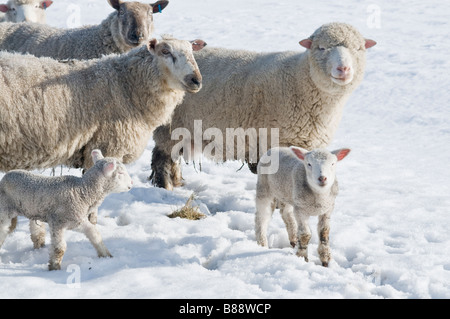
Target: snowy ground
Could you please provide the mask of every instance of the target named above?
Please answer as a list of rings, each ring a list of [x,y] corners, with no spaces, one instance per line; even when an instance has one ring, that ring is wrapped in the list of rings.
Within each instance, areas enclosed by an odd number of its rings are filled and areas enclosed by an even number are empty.
[[[310,1],[289,0],[277,2],[265,0],[171,0],[165,11],[155,16],[157,34],[169,33],[179,38],[205,40],[209,45],[260,51],[304,50],[297,44],[322,24],[333,21],[347,22],[357,27],[364,36],[376,40],[379,44],[368,51],[366,78],[347,104],[341,125],[330,148],[351,147],[353,152],[337,167],[341,189],[331,221],[331,244],[333,259],[329,268],[321,267],[317,252],[316,218],[311,219],[312,237],[309,264],[298,258],[289,244],[282,220],[276,212],[270,228],[271,250],[257,246],[254,234],[254,202],[256,177],[245,168],[236,173],[241,164],[235,161],[221,165],[205,162],[200,174],[191,166],[184,166],[185,186],[172,192],[154,188],[145,180],[150,173],[152,140],[141,158],[129,167],[136,187],[128,193],[109,196],[100,208],[99,229],[114,259],[99,259],[84,235],[69,231],[66,236],[68,248],[60,271],[47,272],[48,248],[33,251],[26,220],[20,218],[18,228],[0,250],[0,298],[376,298],[450,298],[450,212],[449,161],[450,157],[449,62],[450,43],[448,39],[450,2],[446,1]],[[111,10],[106,1],[81,0],[75,5],[66,0],[57,0],[48,11],[48,24],[62,27],[99,23]],[[194,190],[203,209],[209,212],[208,217],[200,221],[169,219],[166,215],[183,204]],[[80,174],[72,169],[69,174]]]

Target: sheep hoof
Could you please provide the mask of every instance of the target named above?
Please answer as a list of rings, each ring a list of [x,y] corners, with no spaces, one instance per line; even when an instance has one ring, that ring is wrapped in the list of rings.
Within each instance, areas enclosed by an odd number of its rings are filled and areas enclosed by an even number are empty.
[[[59,264],[54,264],[50,263],[48,266],[49,271],[60,270],[61,270],[61,265]]]
[[[324,261],[322,263],[323,268],[324,267],[328,267],[328,262]]]

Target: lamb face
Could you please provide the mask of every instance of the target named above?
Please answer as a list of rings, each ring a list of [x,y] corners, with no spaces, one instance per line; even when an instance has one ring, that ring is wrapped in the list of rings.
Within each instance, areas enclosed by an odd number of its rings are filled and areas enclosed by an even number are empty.
[[[53,1],[27,0],[14,0],[9,2],[5,5],[0,5],[0,11],[6,13],[7,19],[9,21],[18,23],[23,22],[46,23],[46,15],[45,11],[48,7],[52,5]]]
[[[153,20],[153,13],[158,12],[166,7],[169,1],[159,1],[154,4],[145,4],[138,2],[125,2],[121,0],[108,0],[112,7],[117,10],[118,18],[118,29],[123,40],[127,45],[133,48],[144,44],[150,37],[153,33],[154,29]]]
[[[203,40],[196,40],[191,42],[187,41],[172,40],[169,38],[163,38],[163,41],[159,43],[155,40],[151,40],[149,48],[150,52],[158,56],[159,60],[164,64],[163,69],[167,73],[169,87],[175,90],[180,90],[192,93],[197,93],[202,88],[202,77],[192,51],[198,51],[207,45]]]
[[[338,90],[342,91],[343,87],[352,87],[359,84],[362,79],[365,66],[365,51],[377,43],[372,40],[366,40],[362,36],[356,29],[349,25],[342,23],[332,23],[321,26],[309,39],[300,41],[301,45],[310,50],[309,58],[311,75],[312,79],[317,86],[325,91],[332,92]]]
[[[292,152],[303,162],[305,169],[308,185],[317,193],[321,193],[328,192],[329,190],[335,182],[336,178],[336,163],[346,157],[350,151],[349,149],[342,149],[331,152],[324,149],[317,149],[310,152],[298,147],[291,147]]]

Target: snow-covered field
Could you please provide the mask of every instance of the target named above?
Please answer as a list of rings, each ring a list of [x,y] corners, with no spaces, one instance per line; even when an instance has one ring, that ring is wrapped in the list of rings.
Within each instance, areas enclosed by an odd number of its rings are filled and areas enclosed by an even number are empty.
[[[205,40],[209,45],[258,51],[304,50],[297,44],[322,24],[333,21],[347,22],[357,27],[363,35],[379,43],[368,51],[366,78],[349,100],[340,127],[330,148],[351,147],[352,153],[337,167],[341,189],[331,221],[331,244],[333,259],[329,268],[322,268],[317,253],[316,217],[311,219],[312,236],[309,264],[298,258],[289,243],[281,217],[276,211],[269,230],[271,249],[260,248],[254,240],[254,202],[256,178],[246,167],[238,172],[241,162],[218,164],[203,162],[202,172],[197,172],[192,165],[182,167],[186,185],[172,192],[152,187],[147,181],[150,171],[152,140],[141,158],[128,167],[136,186],[129,193],[110,195],[100,208],[98,227],[114,259],[98,259],[94,249],[82,234],[68,231],[66,237],[68,246],[61,271],[48,272],[48,246],[35,252],[29,238],[28,221],[20,218],[18,228],[8,239],[0,250],[0,298],[335,298],[450,298],[450,116],[449,1],[400,1],[380,0],[368,1],[228,0],[171,0],[163,14],[154,15],[157,34],[169,33],[178,38]],[[48,11],[48,24],[62,27],[99,23],[112,10],[105,0],[81,0],[73,4],[67,0],[57,0]],[[209,216],[201,221],[170,219],[165,215],[182,206],[194,190],[198,196],[198,203]],[[65,169],[64,173],[80,175],[79,171]]]

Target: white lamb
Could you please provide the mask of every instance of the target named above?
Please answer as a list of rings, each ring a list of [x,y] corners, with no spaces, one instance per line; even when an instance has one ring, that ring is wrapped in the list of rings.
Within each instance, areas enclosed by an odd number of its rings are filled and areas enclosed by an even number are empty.
[[[334,208],[335,200],[338,193],[338,184],[336,178],[336,163],[346,157],[351,149],[341,149],[331,152],[324,149],[316,149],[310,152],[304,149],[296,147],[288,148],[274,148],[270,150],[262,157],[258,166],[258,174],[256,194],[256,212],[255,221],[256,239],[259,245],[268,247],[267,230],[274,209],[278,205],[287,229],[289,239],[293,248],[298,241],[297,255],[308,261],[308,254],[307,247],[311,237],[311,233],[308,223],[310,216],[319,216],[318,231],[320,241],[318,252],[323,266],[327,267],[331,257],[329,244],[330,216]],[[273,164],[272,169],[278,165],[278,170],[270,172],[263,172],[266,167]]]
[[[97,228],[88,219],[89,214],[98,208],[108,194],[130,191],[132,185],[132,181],[124,165],[115,158],[104,158],[100,150],[93,150],[92,157],[95,165],[81,177],[70,176],[50,177],[37,175],[21,170],[14,170],[7,173],[0,182],[0,248],[8,234],[11,221],[18,216],[24,216],[31,220],[30,227],[35,248],[43,247],[45,240],[45,229],[42,222],[48,223],[50,229],[52,246],[50,250],[49,270],[59,270],[67,246],[63,236],[66,229],[73,229],[83,232],[95,248],[99,257],[112,257],[105,245]]]
[[[320,27],[307,39],[300,41],[306,52],[281,52],[259,53],[241,50],[232,50],[221,48],[209,48],[194,54],[205,82],[200,94],[186,96],[182,104],[176,108],[170,124],[156,129],[153,136],[155,143],[152,160],[152,180],[156,186],[170,189],[181,184],[181,171],[176,159],[171,156],[172,151],[179,141],[175,136],[173,141],[170,134],[178,128],[185,128],[194,136],[194,120],[202,120],[203,129],[218,128],[224,136],[228,128],[257,132],[261,129],[268,129],[267,141],[271,141],[271,129],[279,128],[279,146],[288,146],[295,145],[309,149],[325,147],[329,144],[340,122],[346,101],[363,80],[367,49],[375,45],[375,41],[366,39],[353,27],[344,23],[330,23]],[[257,156],[251,157],[252,152],[248,148],[240,155],[240,151],[226,145],[231,141],[217,138],[213,141],[203,140],[203,150],[214,145],[216,151],[204,152],[205,156],[214,155],[214,160],[240,160],[249,162],[254,172],[259,159],[269,148],[264,148]],[[185,145],[184,150],[190,150],[192,145]],[[258,138],[248,134],[249,140]],[[261,145],[257,144],[255,150],[261,150]],[[244,141],[247,136],[239,136]]]
[[[45,10],[53,4],[53,1],[31,0],[10,0],[5,4],[0,4],[0,12],[4,14],[0,17],[0,22],[13,22],[17,23],[22,22],[32,22],[42,24],[46,24],[46,14]]]
[[[99,58],[105,55],[123,53],[147,43],[151,38],[154,32],[153,17],[153,12],[159,12],[167,6],[169,1],[163,0],[150,5],[138,2],[127,2],[120,0],[108,0],[109,4],[115,9],[101,24],[71,29],[63,29],[50,26],[26,23],[0,23],[0,50],[28,53],[40,57],[49,57],[60,60],[69,59],[90,59]]]

